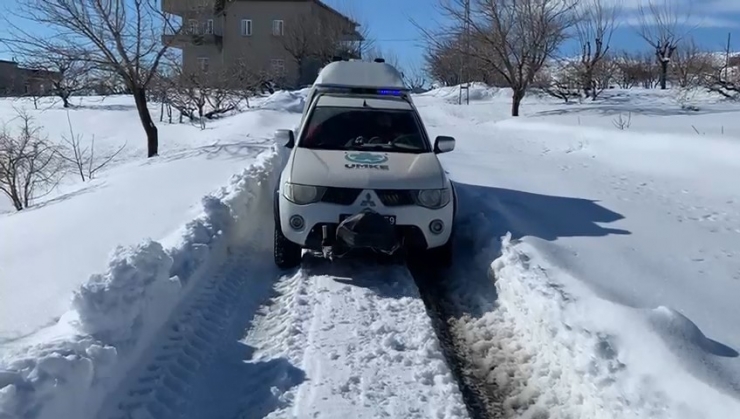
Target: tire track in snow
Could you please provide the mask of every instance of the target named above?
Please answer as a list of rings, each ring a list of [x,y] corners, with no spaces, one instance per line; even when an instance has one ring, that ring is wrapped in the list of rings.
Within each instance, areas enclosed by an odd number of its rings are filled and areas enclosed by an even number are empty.
[[[455,294],[454,290],[450,289],[450,272],[461,273],[460,265],[467,265],[472,266],[473,262],[467,258],[456,257],[455,263],[458,267],[452,271],[445,273],[431,269],[422,261],[414,261],[409,264],[409,269],[415,280],[433,323],[444,352],[449,367],[453,372],[457,380],[464,401],[471,419],[492,419],[504,417],[502,403],[495,384],[487,379],[486,374],[477,364],[467,341],[461,334],[466,332],[458,328],[458,321],[463,314],[460,309],[460,305],[453,301],[450,296]],[[491,295],[480,289],[481,293],[475,294],[478,298],[485,299]],[[474,276],[479,276],[480,272],[467,272]]]
[[[247,341],[259,348],[256,355],[264,359],[285,357],[305,372],[306,381],[280,395],[290,405],[273,412],[269,417],[349,417],[468,418],[455,382],[445,363],[425,309],[411,277],[403,266],[380,266],[341,261],[328,264],[308,258],[307,265],[292,277],[280,281],[290,285],[276,287],[289,291],[272,302],[274,307],[287,307],[292,302],[299,304],[287,310],[271,309],[262,319],[256,321]],[[279,341],[287,337],[293,337],[286,346],[280,348]],[[256,417],[246,405],[243,417]]]
[[[271,285],[269,274],[262,283],[254,280],[253,276],[263,276],[265,271],[249,257],[249,252],[244,249],[235,249],[223,265],[182,303],[173,317],[162,330],[162,337],[142,358],[137,370],[131,371],[121,390],[110,397],[102,411],[101,417],[113,419],[156,419],[179,418],[187,411],[196,392],[191,386],[210,364],[217,349],[231,336],[235,321],[243,324],[254,310],[249,307],[254,307],[269,290]]]
[[[373,266],[349,263],[311,263],[292,274],[281,275],[271,266],[261,265],[263,254],[249,254],[250,249],[235,249],[224,264],[185,301],[164,329],[160,341],[152,347],[118,393],[108,401],[103,419],[152,419],[185,418],[240,419],[264,417],[347,417],[468,418],[458,386],[448,368],[426,310],[411,276],[403,266]]]

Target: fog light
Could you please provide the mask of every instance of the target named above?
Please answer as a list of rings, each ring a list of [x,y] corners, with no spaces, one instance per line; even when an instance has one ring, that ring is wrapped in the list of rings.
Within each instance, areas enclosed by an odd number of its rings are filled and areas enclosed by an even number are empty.
[[[433,220],[429,225],[429,229],[432,233],[437,234],[439,234],[443,232],[444,228],[444,223],[440,220]]]
[[[305,222],[303,218],[299,215],[292,215],[289,221],[290,222],[290,226],[295,230],[300,230],[304,228]]]

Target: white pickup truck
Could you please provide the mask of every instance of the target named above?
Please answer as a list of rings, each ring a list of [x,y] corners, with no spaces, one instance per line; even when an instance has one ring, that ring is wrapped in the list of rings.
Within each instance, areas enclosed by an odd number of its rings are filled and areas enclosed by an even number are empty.
[[[400,74],[394,67],[383,62],[336,61],[323,68],[309,93],[301,122],[297,130],[277,130],[277,141],[292,150],[281,176],[274,203],[275,228],[274,257],[276,265],[282,268],[296,267],[301,263],[303,248],[330,258],[341,257],[357,249],[366,249],[390,255],[402,250],[420,256],[441,267],[450,266],[452,259],[452,233],[457,204],[454,188],[438,158],[438,154],[453,151],[455,144],[454,138],[441,136],[431,141]]]

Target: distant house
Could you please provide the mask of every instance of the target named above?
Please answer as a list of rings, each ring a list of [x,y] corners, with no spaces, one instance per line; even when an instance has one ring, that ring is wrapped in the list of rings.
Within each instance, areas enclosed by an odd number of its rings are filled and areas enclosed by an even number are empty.
[[[14,97],[30,95],[34,95],[41,96],[49,94],[53,89],[52,81],[60,77],[58,73],[43,70],[24,68],[19,66],[18,62],[12,61],[0,60],[0,96],[10,96]]]
[[[294,51],[330,39],[337,40],[336,49],[328,58],[336,57],[360,59],[360,54],[355,45],[365,40],[358,30],[359,24],[319,0],[162,0],[162,11],[182,17],[184,29],[181,33],[162,36],[164,42],[182,51],[183,71],[188,74],[227,71],[243,66],[264,71],[292,86],[312,84],[322,66],[328,63],[309,57],[299,62],[285,50],[288,43]]]

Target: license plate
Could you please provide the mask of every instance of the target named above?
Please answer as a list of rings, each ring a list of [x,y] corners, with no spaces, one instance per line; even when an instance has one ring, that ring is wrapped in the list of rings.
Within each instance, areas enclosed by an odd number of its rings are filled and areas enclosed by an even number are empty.
[[[396,224],[396,216],[392,215],[383,215],[383,217],[389,224],[394,225]],[[346,219],[352,216],[351,214],[341,214],[339,220],[340,223]]]

